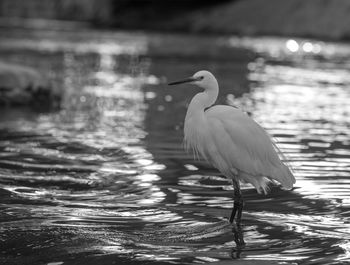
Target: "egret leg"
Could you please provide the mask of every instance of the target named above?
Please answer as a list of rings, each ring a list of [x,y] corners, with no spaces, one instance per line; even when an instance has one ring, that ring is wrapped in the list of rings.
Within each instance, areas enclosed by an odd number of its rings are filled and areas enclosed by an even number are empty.
[[[231,214],[230,219],[230,223],[234,223],[233,222],[236,216],[236,224],[240,226],[242,213],[243,207],[243,200],[240,188],[239,182],[235,180],[233,180],[234,192],[234,205]]]

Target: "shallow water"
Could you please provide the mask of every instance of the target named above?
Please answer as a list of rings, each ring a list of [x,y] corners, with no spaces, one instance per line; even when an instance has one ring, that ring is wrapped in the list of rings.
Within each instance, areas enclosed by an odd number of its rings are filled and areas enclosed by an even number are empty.
[[[0,122],[0,264],[119,264],[140,263],[157,264],[170,262],[176,264],[239,261],[257,260],[256,264],[287,262],[297,264],[348,264],[350,260],[350,100],[349,84],[350,46],[342,44],[267,38],[254,39],[185,37],[173,35],[156,35],[100,32],[19,32],[4,33],[0,48],[2,59],[38,67],[50,77],[56,87],[63,88],[66,92],[62,110],[51,113],[42,113],[25,109],[1,110]],[[218,102],[236,105],[246,111],[274,136],[294,169],[297,182],[293,190],[287,191],[272,186],[269,196],[259,195],[250,185],[242,185],[245,204],[242,230],[246,246],[242,249],[236,247],[237,232],[226,222],[232,206],[232,186],[204,161],[196,161],[182,150],[182,131],[186,105],[198,89],[190,87],[167,88],[166,81],[190,75],[195,71],[203,68],[213,71],[218,78],[221,89]]]

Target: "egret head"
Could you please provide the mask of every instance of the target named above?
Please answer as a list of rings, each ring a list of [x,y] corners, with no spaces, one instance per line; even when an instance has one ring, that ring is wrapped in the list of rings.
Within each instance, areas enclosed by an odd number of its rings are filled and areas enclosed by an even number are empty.
[[[217,81],[213,74],[208,71],[204,70],[202,70],[197,72],[193,75],[194,76],[185,79],[173,82],[171,82],[167,85],[175,85],[185,83],[191,83],[196,85],[206,90],[209,89],[213,88],[218,86]]]

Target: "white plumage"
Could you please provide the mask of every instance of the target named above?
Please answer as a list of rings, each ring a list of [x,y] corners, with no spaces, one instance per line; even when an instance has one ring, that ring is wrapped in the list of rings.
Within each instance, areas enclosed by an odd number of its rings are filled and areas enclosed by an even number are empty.
[[[270,137],[265,130],[247,115],[235,107],[222,105],[211,106],[215,103],[217,98],[219,89],[217,81],[213,75],[207,71],[199,71],[191,77],[181,81],[170,83],[170,85],[191,82],[204,89],[204,91],[194,96],[188,108],[185,120],[184,132],[186,148],[203,157],[228,178],[232,179],[235,185],[239,190],[239,181],[251,183],[259,192],[267,193],[267,184],[270,180],[277,181],[284,187],[288,189],[292,189],[295,179],[289,168],[280,160],[277,148]]]
[[[288,167],[283,164],[274,148],[271,138],[267,134],[258,124],[244,113],[234,107],[218,105],[204,111],[195,114],[188,112],[186,116],[184,134],[185,132],[185,144],[186,148],[198,153],[220,171],[224,175],[229,178],[251,183],[258,191],[266,193],[267,189],[267,184],[269,179],[275,180],[282,184],[286,189],[291,189],[295,181],[294,177]]]

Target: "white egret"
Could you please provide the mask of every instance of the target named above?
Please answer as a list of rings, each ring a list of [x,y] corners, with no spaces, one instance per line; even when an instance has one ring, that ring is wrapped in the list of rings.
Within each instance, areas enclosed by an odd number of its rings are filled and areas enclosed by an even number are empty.
[[[195,95],[191,101],[185,118],[184,133],[184,138],[185,146],[188,150],[192,150],[195,154],[199,154],[221,172],[225,176],[233,182],[234,190],[234,204],[230,219],[231,224],[236,218],[236,223],[240,225],[243,206],[243,201],[240,188],[240,181],[250,183],[256,188],[259,193],[263,192],[266,194],[268,190],[268,183],[271,181],[277,181],[284,187],[288,189],[292,189],[295,179],[290,169],[280,160],[278,153],[279,151],[271,138],[263,128],[247,115],[235,107],[222,105],[217,105],[213,106],[218,96],[219,88],[216,78],[209,71],[199,71],[192,76],[186,79],[169,83],[169,85],[173,85],[185,83],[192,83],[205,90]]]

